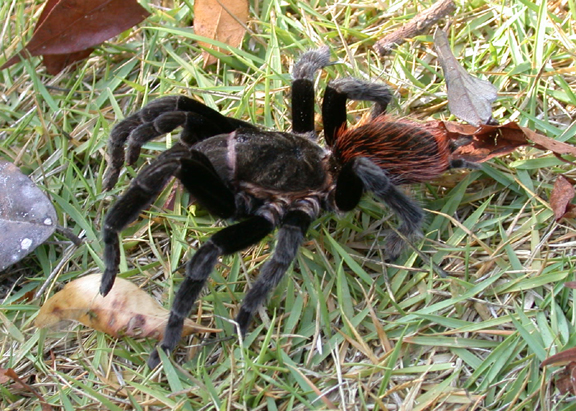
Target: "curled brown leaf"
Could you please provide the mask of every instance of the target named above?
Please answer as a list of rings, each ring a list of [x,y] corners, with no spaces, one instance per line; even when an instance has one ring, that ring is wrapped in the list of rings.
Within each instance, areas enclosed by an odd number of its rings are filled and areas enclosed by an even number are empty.
[[[122,278],[117,278],[112,289],[106,297],[102,297],[98,292],[101,280],[101,274],[94,274],[79,278],[69,283],[60,291],[50,298],[41,308],[35,321],[36,327],[47,327],[52,326],[63,320],[76,320],[87,326],[106,333],[115,337],[125,336],[154,338],[160,340],[162,339],[169,313],[152,297],[132,283]],[[221,330],[201,326],[194,323],[189,319],[185,321],[183,335],[188,335],[192,333],[213,333]]]
[[[542,366],[548,366],[553,365],[558,366],[567,364],[571,362],[576,362],[576,346],[575,348],[571,348],[560,352],[547,358],[542,362]]]
[[[565,366],[558,375],[555,382],[556,386],[562,395],[569,393],[575,396],[576,392],[576,348],[570,348],[549,357],[542,362],[542,366]]]
[[[477,127],[471,125],[445,121],[432,121],[423,124],[422,126],[437,134],[442,135],[447,139],[455,143],[457,147],[453,154],[453,158],[479,163],[484,162],[492,158],[507,155],[522,146],[531,146],[543,150],[551,150],[556,156],[568,155],[576,157],[576,147],[566,143],[558,141],[521,126],[514,122],[501,125],[488,125],[484,124]]]
[[[0,367],[0,383],[5,383],[13,379],[15,385],[16,385],[22,389],[29,392],[37,398],[40,403],[42,411],[52,411],[53,408],[45,399],[39,392],[22,380],[18,374],[11,368],[5,369]]]
[[[555,182],[553,189],[550,196],[550,205],[554,213],[556,221],[559,221],[563,218],[571,218],[576,216],[575,209],[574,211],[575,206],[571,202],[575,195],[574,182],[562,175],[559,175]]]

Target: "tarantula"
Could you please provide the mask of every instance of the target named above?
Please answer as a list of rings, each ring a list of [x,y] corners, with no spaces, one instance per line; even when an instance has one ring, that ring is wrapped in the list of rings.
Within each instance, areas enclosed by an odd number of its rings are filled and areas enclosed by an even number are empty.
[[[216,216],[240,221],[219,231],[200,247],[186,265],[185,278],[174,299],[161,348],[169,353],[175,348],[181,337],[183,325],[220,256],[237,252],[259,242],[278,227],[277,242],[272,256],[261,268],[259,276],[245,297],[236,318],[240,333],[245,334],[255,312],[278,284],[294,259],[310,225],[322,211],[349,211],[357,206],[364,192],[372,192],[398,215],[401,221],[397,231],[387,237],[387,252],[392,259],[398,256],[404,244],[402,237],[412,238],[419,233],[424,213],[418,204],[398,189],[398,185],[430,180],[452,167],[461,167],[462,163],[451,159],[451,149],[446,140],[410,122],[390,119],[384,114],[392,96],[386,86],[349,77],[331,81],[325,91],[322,106],[325,147],[318,144],[314,126],[314,74],[329,63],[329,50],[324,48],[304,53],[293,68],[292,101],[292,132],[266,131],[247,122],[224,116],[199,102],[183,96],[171,96],[159,98],[115,126],[109,140],[109,165],[104,184],[106,190],[114,187],[124,161],[132,165],[137,159],[143,144],[180,126],[182,130],[179,141],[161,154],[139,173],[126,191],[109,210],[103,222],[104,260],[106,266],[99,292],[105,296],[111,289],[118,271],[120,257],[119,233],[153,202],[170,178],[176,177],[200,204]],[[349,99],[375,102],[370,120],[354,128],[347,129],[346,103]],[[153,368],[159,363],[159,353],[154,349],[147,364]]]

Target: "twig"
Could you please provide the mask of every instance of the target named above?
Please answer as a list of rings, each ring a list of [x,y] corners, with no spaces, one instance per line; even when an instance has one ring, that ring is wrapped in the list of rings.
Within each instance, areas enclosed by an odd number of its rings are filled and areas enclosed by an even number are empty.
[[[75,246],[79,247],[83,244],[83,240],[74,234],[73,231],[68,228],[58,225],[56,227],[56,231],[58,232],[69,239]]]
[[[406,40],[422,33],[439,20],[449,14],[455,11],[456,7],[453,0],[440,0],[431,7],[418,14],[411,20],[399,29],[389,34],[377,41],[374,47],[380,56],[384,56],[390,53],[394,47],[406,41]]]

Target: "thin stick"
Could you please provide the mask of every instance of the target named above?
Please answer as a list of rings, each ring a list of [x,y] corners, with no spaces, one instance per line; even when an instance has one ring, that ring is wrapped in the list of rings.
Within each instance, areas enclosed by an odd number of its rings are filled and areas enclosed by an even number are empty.
[[[377,41],[374,47],[380,56],[384,56],[390,53],[394,47],[404,42],[408,39],[425,32],[428,28],[444,17],[455,11],[456,7],[453,0],[440,0],[431,7],[418,14],[411,20],[399,29],[389,34]]]

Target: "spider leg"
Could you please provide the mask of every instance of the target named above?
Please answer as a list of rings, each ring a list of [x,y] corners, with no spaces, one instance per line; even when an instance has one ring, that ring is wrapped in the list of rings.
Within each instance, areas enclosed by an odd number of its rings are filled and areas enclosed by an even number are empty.
[[[180,158],[188,154],[188,150],[179,145],[164,152],[135,178],[128,189],[113,205],[104,218],[102,234],[104,245],[104,261],[106,267],[102,277],[100,293],[105,296],[112,288],[118,269],[120,254],[118,233],[137,218],[141,211],[148,207],[158,195],[168,181],[174,174],[180,166]]]
[[[186,266],[186,276],[175,296],[163,340],[159,348],[169,353],[176,347],[181,338],[185,318],[187,318],[205,283],[221,255],[230,254],[241,250],[260,241],[273,230],[274,226],[269,220],[261,216],[255,216],[236,224],[225,228],[212,236],[205,244],[200,247]],[[155,348],[148,361],[148,366],[152,368],[156,367],[160,361],[158,353]]]
[[[121,169],[126,158],[127,164],[133,164],[137,159],[143,144],[157,137],[170,132],[180,126],[184,127],[180,138],[185,145],[189,146],[208,137],[223,133],[228,133],[240,128],[256,128],[249,123],[225,116],[201,103],[185,96],[169,96],[157,99],[119,123],[115,126],[110,135],[108,145],[109,163],[104,178],[103,186],[105,190],[111,189],[117,181]],[[127,151],[126,156],[124,146],[127,142]]]
[[[375,103],[372,113],[372,118],[384,113],[392,97],[387,86],[383,84],[368,82],[350,77],[332,80],[325,90],[322,106],[322,115],[326,142],[331,146],[336,138],[337,133],[346,127],[347,119],[346,103],[348,99],[363,101],[371,101]]]
[[[176,176],[198,201],[213,213],[224,218],[232,217],[235,212],[235,202],[234,195],[217,174],[210,162],[201,152],[191,151],[181,145],[177,145],[163,153],[139,174],[128,189],[111,208],[104,219],[102,235],[104,244],[104,260],[106,268],[102,277],[100,293],[105,296],[113,286],[120,260],[120,244],[118,234],[127,226],[137,218],[141,211],[148,207],[156,198],[171,177]]]
[[[240,310],[236,318],[236,322],[238,323],[241,335],[245,335],[254,314],[259,307],[263,305],[269,293],[276,287],[283,277],[296,255],[298,250],[304,239],[305,234],[312,220],[308,214],[299,210],[288,212],[283,221],[282,226],[278,231],[278,238],[276,247],[273,256],[263,266],[257,279],[245,297]]]
[[[204,154],[191,149],[190,157],[181,159],[181,167],[176,176],[199,203],[212,213],[222,218],[231,218],[236,213],[235,199],[234,194],[217,173],[212,164]]]
[[[315,98],[314,85],[314,76],[317,71],[330,64],[329,60],[330,52],[328,47],[322,47],[321,49],[305,52],[294,65],[292,75],[293,79],[292,88],[292,112],[293,132],[298,133],[306,133],[314,131],[314,102]]]
[[[459,168],[478,169],[482,168],[480,164],[475,162],[471,162],[463,159],[452,159],[450,160],[449,161],[449,167],[450,169]]]
[[[344,166],[338,180],[335,195],[336,206],[343,210],[349,210],[357,206],[346,199],[348,192],[357,192],[356,183],[361,182],[361,187],[372,192],[385,203],[400,217],[401,223],[398,230],[403,236],[410,238],[419,234],[424,215],[422,209],[416,202],[396,188],[390,181],[385,171],[380,168],[367,158],[357,157]],[[393,260],[399,256],[405,247],[405,242],[397,233],[390,233],[387,238],[387,254]]]

